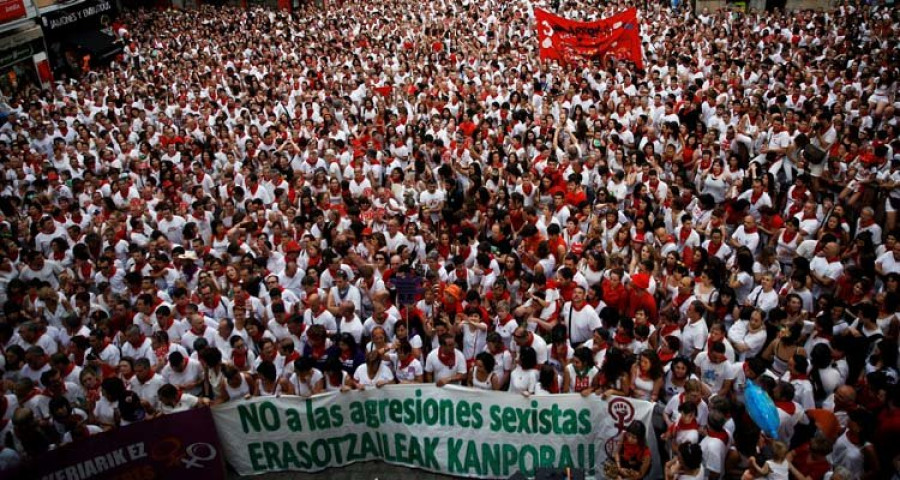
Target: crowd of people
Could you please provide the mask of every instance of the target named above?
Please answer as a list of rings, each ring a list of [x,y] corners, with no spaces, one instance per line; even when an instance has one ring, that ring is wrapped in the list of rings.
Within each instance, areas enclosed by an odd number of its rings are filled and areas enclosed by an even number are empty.
[[[898,135],[898,9],[853,3],[818,12],[692,11],[690,6],[638,1],[645,69],[608,57],[560,63],[539,60],[532,7],[543,7],[571,19],[607,18],[632,2],[434,1],[348,1],[294,12],[203,7],[198,11],[125,11],[115,26],[126,50],[108,67],[9,96],[11,112],[0,130],[0,344],[4,395],[0,395],[0,470],[38,458],[48,450],[155,416],[254,397],[355,391],[399,383],[455,384],[527,395],[625,396],[657,403],[653,424],[629,426],[604,471],[607,478],[635,480],[649,476],[651,455],[663,455],[665,479],[865,479],[897,476],[900,391],[897,387],[900,286],[900,139]],[[781,424],[775,437],[763,434],[744,409],[744,390],[752,380],[774,400]],[[658,453],[646,446],[647,430],[660,437]]]

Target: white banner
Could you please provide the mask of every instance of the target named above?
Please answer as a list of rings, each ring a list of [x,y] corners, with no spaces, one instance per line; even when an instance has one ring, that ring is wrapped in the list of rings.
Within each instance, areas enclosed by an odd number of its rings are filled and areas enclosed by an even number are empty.
[[[454,386],[394,385],[360,392],[330,393],[307,398],[290,396],[257,398],[223,404],[213,409],[214,420],[229,463],[242,476],[278,471],[316,472],[357,462],[376,460],[450,475],[480,478],[507,478],[518,471],[530,476],[538,468],[576,468],[601,477],[603,464],[625,427],[638,419],[646,425],[648,446],[655,451],[656,441],[652,428],[653,403],[626,398],[614,398],[607,401],[595,395],[585,398],[576,394],[525,397],[504,392],[489,392]],[[657,455],[653,455],[653,468],[649,478],[656,478],[662,474]]]

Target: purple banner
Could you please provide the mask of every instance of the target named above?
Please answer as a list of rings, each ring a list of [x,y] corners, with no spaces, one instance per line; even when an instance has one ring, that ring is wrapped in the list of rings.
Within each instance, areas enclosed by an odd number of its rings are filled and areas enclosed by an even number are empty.
[[[76,480],[99,479],[144,480],[160,479],[171,480],[219,480],[225,477],[224,463],[221,448],[209,408],[200,408],[141,422],[83,439],[42,456],[11,478],[43,480]]]

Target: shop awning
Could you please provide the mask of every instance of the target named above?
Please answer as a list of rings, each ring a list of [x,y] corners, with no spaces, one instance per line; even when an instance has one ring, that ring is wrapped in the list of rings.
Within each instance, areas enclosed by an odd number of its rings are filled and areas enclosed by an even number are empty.
[[[122,52],[122,47],[121,43],[116,42],[114,37],[106,33],[99,31],[88,31],[72,32],[66,36],[65,41],[71,45],[85,50],[91,54],[94,61],[101,61],[106,60]]]

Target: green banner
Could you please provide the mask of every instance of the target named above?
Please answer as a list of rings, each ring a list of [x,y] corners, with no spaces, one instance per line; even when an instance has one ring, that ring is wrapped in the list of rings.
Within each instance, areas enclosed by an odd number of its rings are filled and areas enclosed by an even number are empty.
[[[213,409],[214,420],[229,463],[242,476],[278,471],[316,472],[357,462],[376,460],[450,475],[481,478],[506,478],[519,471],[529,476],[538,468],[577,468],[591,473],[600,472],[625,427],[638,419],[648,427],[647,442],[654,449],[656,444],[651,425],[653,404],[623,397],[604,400],[597,396],[563,395],[525,397],[504,392],[490,392],[451,386],[440,388],[433,385],[393,385],[359,392],[331,393],[305,398],[288,396],[257,398],[226,403]],[[655,455],[652,473],[662,473]]]

